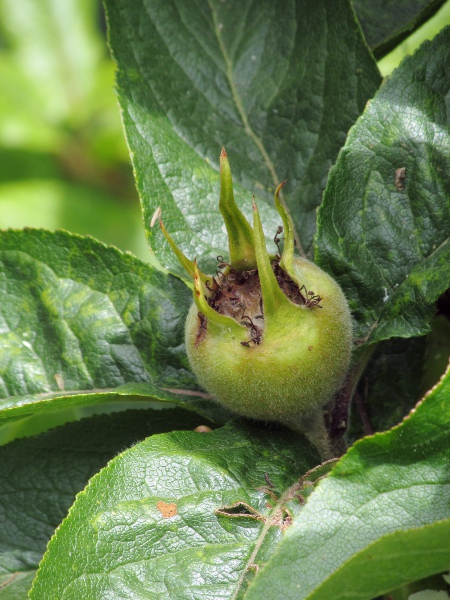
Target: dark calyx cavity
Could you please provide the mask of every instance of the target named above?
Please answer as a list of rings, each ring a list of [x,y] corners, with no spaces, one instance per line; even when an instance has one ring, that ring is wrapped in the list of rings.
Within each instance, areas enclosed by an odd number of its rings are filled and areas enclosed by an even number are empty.
[[[228,316],[247,327],[249,334],[249,340],[241,343],[248,347],[261,344],[264,328],[264,307],[258,270],[254,269],[239,272],[218,256],[218,268],[214,277],[207,282],[206,286],[209,292],[207,299],[209,305],[220,314]],[[272,268],[279,286],[286,296],[295,304],[309,307],[316,306],[320,307],[321,298],[308,291],[304,287],[300,288],[280,266],[280,256],[276,255],[271,261]],[[207,331],[207,318],[200,312],[196,343],[201,342]]]

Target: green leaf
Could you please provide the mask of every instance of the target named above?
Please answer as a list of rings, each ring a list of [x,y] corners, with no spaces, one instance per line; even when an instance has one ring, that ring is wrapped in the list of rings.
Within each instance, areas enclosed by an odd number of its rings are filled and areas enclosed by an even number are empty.
[[[201,392],[185,390],[175,390],[171,393],[168,388],[160,388],[147,382],[138,384],[126,384],[110,390],[91,390],[83,392],[57,392],[14,397],[0,401],[0,446],[18,438],[37,434],[70,421],[76,420],[97,413],[107,413],[121,411],[133,408],[151,408],[158,410],[166,408],[181,407],[194,410],[201,415],[208,416],[220,423],[230,418],[230,414],[216,406],[207,395]]]
[[[333,599],[361,598],[365,600],[404,583],[406,578],[417,579],[444,569],[442,561],[449,563],[450,473],[448,467],[450,456],[450,369],[442,381],[401,424],[390,431],[357,442],[318,486],[280,544],[275,554],[255,581],[246,597],[250,600],[266,597],[276,600],[330,598],[329,590],[335,581],[338,590]],[[396,558],[387,574],[386,564],[389,539]],[[429,552],[422,558],[422,551],[428,544]],[[363,577],[360,570],[365,558],[366,564]],[[366,563],[373,550],[374,562]]]
[[[345,600],[349,598],[363,600],[368,600],[391,590],[395,587],[447,569],[450,562],[450,547],[448,543],[450,536],[450,518],[434,524],[406,531],[400,531],[383,537],[346,563],[336,575],[325,582],[319,589],[308,596],[309,600]],[[401,568],[398,561],[401,560]]]
[[[31,571],[17,572],[10,574],[0,575],[0,600],[28,600],[28,591],[30,590],[36,571]]]
[[[147,228],[156,208],[161,205],[166,227],[188,258],[204,257],[203,271],[214,268],[214,255],[225,253],[226,241],[218,207],[219,193],[219,156],[222,145],[227,149],[236,187],[236,200],[247,216],[251,211],[251,192],[267,201],[271,209],[261,201],[262,218],[273,238],[279,219],[272,207],[272,195],[277,185],[286,177],[285,198],[305,250],[309,249],[315,228],[315,210],[320,201],[329,168],[334,161],[348,131],[380,84],[380,76],[355,20],[348,0],[290,0],[281,6],[274,0],[255,2],[208,0],[193,4],[177,0],[107,1],[110,43],[118,68],[118,90],[127,137],[131,150]],[[162,263],[178,272],[178,267],[159,231],[148,229],[149,238]]]
[[[394,337],[410,337],[422,335],[429,330],[429,322],[435,311],[434,302],[447,287],[450,279],[450,186],[447,174],[450,170],[450,141],[449,114],[446,106],[450,91],[448,72],[450,57],[450,28],[447,28],[430,43],[426,41],[412,57],[406,59],[383,86],[350,133],[330,176],[323,203],[319,211],[316,257],[318,263],[337,278],[345,291],[357,323],[356,335],[363,340],[373,342]]]
[[[83,238],[60,231],[53,233],[36,230],[0,232],[0,346],[1,350],[0,371],[0,409],[15,409],[4,415],[6,419],[27,416],[45,410],[45,406],[64,409],[91,404],[121,400],[120,396],[148,395],[148,400],[182,400],[190,390],[198,389],[184,352],[184,320],[192,300],[191,293],[183,283],[150,267],[133,257],[89,238]],[[158,388],[175,389],[175,394]]]
[[[2,493],[0,497],[0,598],[2,599],[2,582],[11,579],[7,589],[12,590],[18,583],[13,575],[37,568],[49,540],[55,529],[64,518],[78,491],[83,489],[91,476],[95,474],[120,451],[152,434],[179,429],[193,429],[200,424],[211,425],[208,421],[202,420],[194,413],[178,409],[157,411],[128,411],[120,415],[102,415],[64,426],[36,437],[16,441],[0,449],[0,479],[2,483]],[[27,590],[32,587],[29,580]]]
[[[383,0],[352,0],[355,10],[368,43],[375,57],[379,59],[395,48],[399,44],[433,16],[445,2],[445,0],[391,0],[387,2]]]
[[[259,429],[238,425],[230,425],[209,433],[179,432],[154,436],[128,450],[110,462],[78,497],[68,516],[51,541],[40,567],[31,595],[35,599],[44,597],[74,599],[87,594],[90,599],[119,598],[172,598],[182,599],[241,598],[257,566],[266,561],[281,538],[287,515],[285,508],[269,508],[268,503],[276,504],[271,494],[279,495],[310,467],[316,463],[316,455],[308,445],[291,432]],[[295,513],[300,509],[299,501],[291,501],[288,508]],[[269,491],[260,487],[274,485]]]

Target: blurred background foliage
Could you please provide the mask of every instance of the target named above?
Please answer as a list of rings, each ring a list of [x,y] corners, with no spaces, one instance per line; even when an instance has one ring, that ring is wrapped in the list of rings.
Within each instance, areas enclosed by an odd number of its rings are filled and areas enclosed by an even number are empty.
[[[107,50],[104,18],[100,3],[94,0],[0,0],[0,228],[41,227],[51,229],[61,228],[81,234],[89,234],[104,242],[132,252],[140,258],[153,262],[144,237],[138,200],[114,90],[114,67]],[[450,0],[433,17],[380,61],[379,65],[383,75],[388,75],[406,55],[414,51],[423,40],[432,37],[446,24],[450,23]],[[370,6],[370,1],[354,0],[356,9]]]
[[[114,91],[114,66],[109,56],[105,38],[105,27],[100,3],[93,0],[0,0],[0,228],[42,227],[50,229],[63,228],[76,233],[87,234],[130,251],[146,261],[150,259],[141,222],[140,209]]]

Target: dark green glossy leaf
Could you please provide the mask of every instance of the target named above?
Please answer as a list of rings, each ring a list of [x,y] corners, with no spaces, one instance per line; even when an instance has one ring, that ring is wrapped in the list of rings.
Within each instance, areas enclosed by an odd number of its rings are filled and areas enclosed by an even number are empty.
[[[0,233],[1,360],[0,365],[0,409],[12,409],[4,418],[30,417],[33,413],[53,409],[66,409],[125,400],[122,396],[149,396],[148,400],[184,400],[183,391],[197,388],[184,352],[184,319],[191,302],[191,292],[177,279],[159,272],[129,255],[90,239],[59,232],[25,230]],[[176,395],[159,388],[175,389]]]
[[[336,583],[337,589],[334,599],[358,598],[368,600],[374,595],[403,584],[409,577],[416,579],[443,570],[442,561],[450,561],[448,538],[450,511],[450,472],[448,468],[450,457],[450,369],[442,381],[401,424],[390,431],[358,441],[337,464],[326,479],[320,483],[280,544],[275,554],[255,581],[247,596],[249,600],[269,597],[274,600],[329,599],[325,592]],[[392,550],[396,549],[396,558],[387,574],[386,565],[389,555],[389,535],[409,530],[411,534],[392,536]],[[422,550],[428,544],[430,552],[422,558]],[[367,561],[373,550],[375,560],[368,566]],[[365,558],[366,565],[363,578],[360,569]],[[436,523],[436,527],[418,528]]]
[[[435,14],[446,0],[388,0],[352,0],[355,10],[368,43],[377,59],[381,58],[393,49]]]
[[[369,342],[398,337],[420,336],[429,331],[429,322],[435,311],[434,302],[450,283],[450,179],[450,134],[448,106],[450,91],[448,72],[450,61],[450,27],[430,42],[424,43],[415,55],[406,59],[383,86],[352,130],[332,172],[319,213],[316,257],[319,264],[337,278],[345,291],[357,322],[356,335]]]
[[[80,495],[53,539],[43,560],[31,594],[32,598],[63,597],[67,600],[87,597],[100,600],[118,598],[211,599],[241,598],[255,569],[267,560],[280,540],[287,513],[273,506],[276,501],[271,495],[278,496],[310,467],[317,463],[317,457],[307,443],[290,432],[251,428],[241,425],[230,425],[209,433],[178,432],[151,437],[117,457],[95,477]],[[287,505],[294,514],[301,508],[298,500],[293,500]]]
[[[320,201],[329,168],[334,161],[349,129],[379,85],[381,77],[358,28],[349,2],[342,0],[266,0],[255,3],[248,0],[202,0],[194,4],[176,0],[139,0],[135,2],[111,0],[106,2],[110,31],[110,42],[118,67],[118,89],[125,127],[133,159],[147,228],[156,208],[161,205],[166,226],[188,257],[205,257],[204,270],[213,269],[216,254],[223,254],[227,245],[218,207],[219,192],[217,172],[220,149],[224,145],[228,152],[235,182],[238,202],[248,216],[251,211],[251,193],[267,201],[271,207],[260,202],[267,234],[273,237],[279,219],[272,207],[274,188],[286,178],[285,197],[305,249],[309,248],[315,228],[315,210]],[[147,232],[152,245],[163,263],[178,272],[179,266],[156,228]]]
[[[0,507],[0,578],[0,596],[3,600],[1,580],[8,581],[8,593],[19,584],[13,574],[23,573],[36,568],[55,529],[64,518],[78,491],[84,488],[89,479],[120,451],[152,434],[179,429],[193,429],[200,424],[211,425],[192,412],[175,409],[158,411],[128,411],[120,415],[102,415],[64,426],[36,437],[16,441],[0,449],[0,478],[1,484]],[[32,587],[29,580],[27,590]]]

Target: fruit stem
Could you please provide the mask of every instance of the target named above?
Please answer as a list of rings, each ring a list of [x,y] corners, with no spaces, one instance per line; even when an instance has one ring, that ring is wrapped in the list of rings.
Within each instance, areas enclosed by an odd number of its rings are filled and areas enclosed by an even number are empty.
[[[292,430],[304,435],[318,451],[321,458],[322,462],[335,458],[333,451],[331,442],[324,419],[324,414],[322,408],[314,413],[307,415],[300,415],[296,418],[291,419],[283,422]]]

